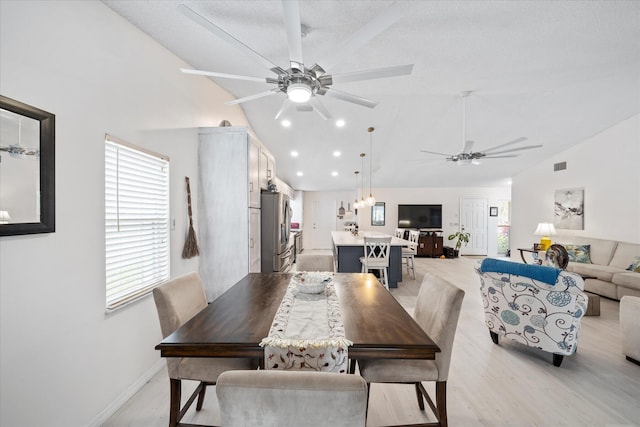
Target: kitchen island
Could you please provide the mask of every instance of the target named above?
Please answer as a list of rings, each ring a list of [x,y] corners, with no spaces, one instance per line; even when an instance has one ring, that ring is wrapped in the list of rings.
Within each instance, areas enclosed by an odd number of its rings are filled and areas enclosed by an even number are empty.
[[[361,272],[362,265],[360,262],[360,257],[364,256],[364,236],[371,237],[392,237],[388,272],[389,288],[396,288],[398,282],[402,282],[402,246],[408,246],[411,242],[381,233],[368,231],[360,232],[358,236],[354,236],[350,231],[331,231],[333,245],[334,261],[336,265],[336,272],[346,273]]]

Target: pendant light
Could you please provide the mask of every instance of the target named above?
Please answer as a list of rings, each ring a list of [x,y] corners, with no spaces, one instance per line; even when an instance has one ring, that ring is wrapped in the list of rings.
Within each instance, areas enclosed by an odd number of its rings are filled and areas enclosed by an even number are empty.
[[[363,208],[367,206],[367,202],[364,197],[364,175],[362,178],[362,189],[361,198],[359,202],[359,207]],[[360,153],[361,161],[362,159],[362,164],[361,169],[364,170],[364,159],[366,155],[365,153]]]
[[[356,170],[354,173],[355,175],[355,195],[354,210],[356,210],[359,208],[358,193],[358,177],[359,171]]]
[[[366,200],[366,205],[371,207],[375,205],[376,201],[372,194],[372,136],[374,129],[374,127],[370,127],[369,126],[368,131],[370,135],[370,192],[369,196]]]

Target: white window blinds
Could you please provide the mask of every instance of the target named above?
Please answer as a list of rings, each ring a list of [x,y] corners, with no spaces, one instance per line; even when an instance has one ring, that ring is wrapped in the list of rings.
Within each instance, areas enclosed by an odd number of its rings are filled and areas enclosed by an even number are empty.
[[[107,135],[105,139],[105,211],[106,283],[106,310],[113,309],[125,304],[149,292],[157,285],[169,279],[169,158],[143,151]]]

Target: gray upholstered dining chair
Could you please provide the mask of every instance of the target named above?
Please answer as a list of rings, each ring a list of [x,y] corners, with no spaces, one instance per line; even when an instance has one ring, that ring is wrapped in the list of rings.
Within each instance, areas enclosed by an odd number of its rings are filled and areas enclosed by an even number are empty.
[[[362,265],[362,272],[365,273],[371,270],[378,270],[380,273],[380,277],[385,288],[389,289],[388,280],[388,272],[390,252],[391,237],[370,237],[364,236],[364,256],[359,258]]]
[[[296,271],[323,271],[334,272],[334,260],[333,255],[329,254],[315,254],[311,253],[309,254],[301,254],[296,257]]]
[[[312,426],[350,427],[365,426],[367,401],[367,385],[361,376],[340,373],[269,370],[257,371],[229,371],[220,375],[216,388],[223,427],[252,426],[275,427],[301,425]]]
[[[171,396],[170,409],[170,427],[176,426],[189,408],[198,395],[196,410],[201,410],[207,385],[215,385],[219,375],[226,370],[255,369],[257,365],[250,359],[222,358],[167,358],[168,375],[170,379]],[[160,322],[163,338],[168,336],[207,306],[208,303],[202,282],[198,273],[193,272],[168,281],[153,290],[153,294]],[[182,380],[189,380],[198,381],[200,383],[181,409],[181,392]]]
[[[436,354],[435,360],[381,359],[377,360],[358,360],[361,375],[368,383],[396,383],[415,384],[419,408],[424,411],[423,395],[438,420],[436,425],[447,427],[446,387],[455,333],[464,295],[464,291],[441,278],[429,273],[424,278],[418,296],[414,316],[416,321],[438,346],[441,351]],[[423,380],[435,382],[436,405],[433,401],[422,384]]]

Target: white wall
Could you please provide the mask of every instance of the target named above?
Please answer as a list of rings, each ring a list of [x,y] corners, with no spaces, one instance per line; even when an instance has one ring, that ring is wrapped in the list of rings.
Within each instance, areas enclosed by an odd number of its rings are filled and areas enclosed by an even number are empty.
[[[239,107],[227,107],[222,103],[233,98],[206,78],[182,75],[177,69],[188,66],[99,2],[0,1],[0,90],[2,94],[56,114],[56,232],[52,234],[0,237],[0,425],[8,427],[100,425],[100,421],[159,365],[159,354],[153,347],[162,339],[152,297],[105,316],[104,261],[104,138],[105,132],[171,157],[171,213],[177,228],[171,232],[171,272],[173,277],[198,268],[198,259],[182,260],[180,255],[187,228],[184,176],[197,177],[197,132],[193,128],[200,126],[215,126],[225,118],[235,125],[248,125]]]
[[[498,201],[511,199],[511,191],[510,187],[482,188],[467,187],[463,188],[452,187],[448,188],[374,188],[372,192],[378,202],[385,202],[385,226],[371,226],[371,209],[367,208],[358,210],[358,224],[360,230],[369,230],[381,232],[392,235],[397,227],[397,204],[443,204],[443,232],[445,246],[453,246],[452,241],[448,241],[446,236],[459,230],[459,220],[460,200],[464,198],[479,198],[488,200],[488,206],[496,206]],[[304,220],[307,229],[312,222],[313,215],[312,208],[313,201],[335,201],[336,206],[340,206],[340,201],[345,201],[345,209],[348,201],[353,205],[355,197],[353,190],[349,192],[305,192],[304,205]],[[497,253],[497,217],[488,217],[488,255],[494,257]],[[305,249],[310,249],[311,240],[308,234],[305,243]],[[461,252],[464,254],[464,245]]]
[[[539,236],[532,235],[538,222],[553,222],[554,190],[581,187],[585,189],[584,230],[556,230],[564,236],[575,235],[640,243],[640,115],[636,115],[533,167],[513,178],[512,191],[512,237],[511,241],[512,257],[517,247],[531,247],[533,243],[539,241]],[[553,164],[563,161],[567,161],[567,170],[553,172]]]

